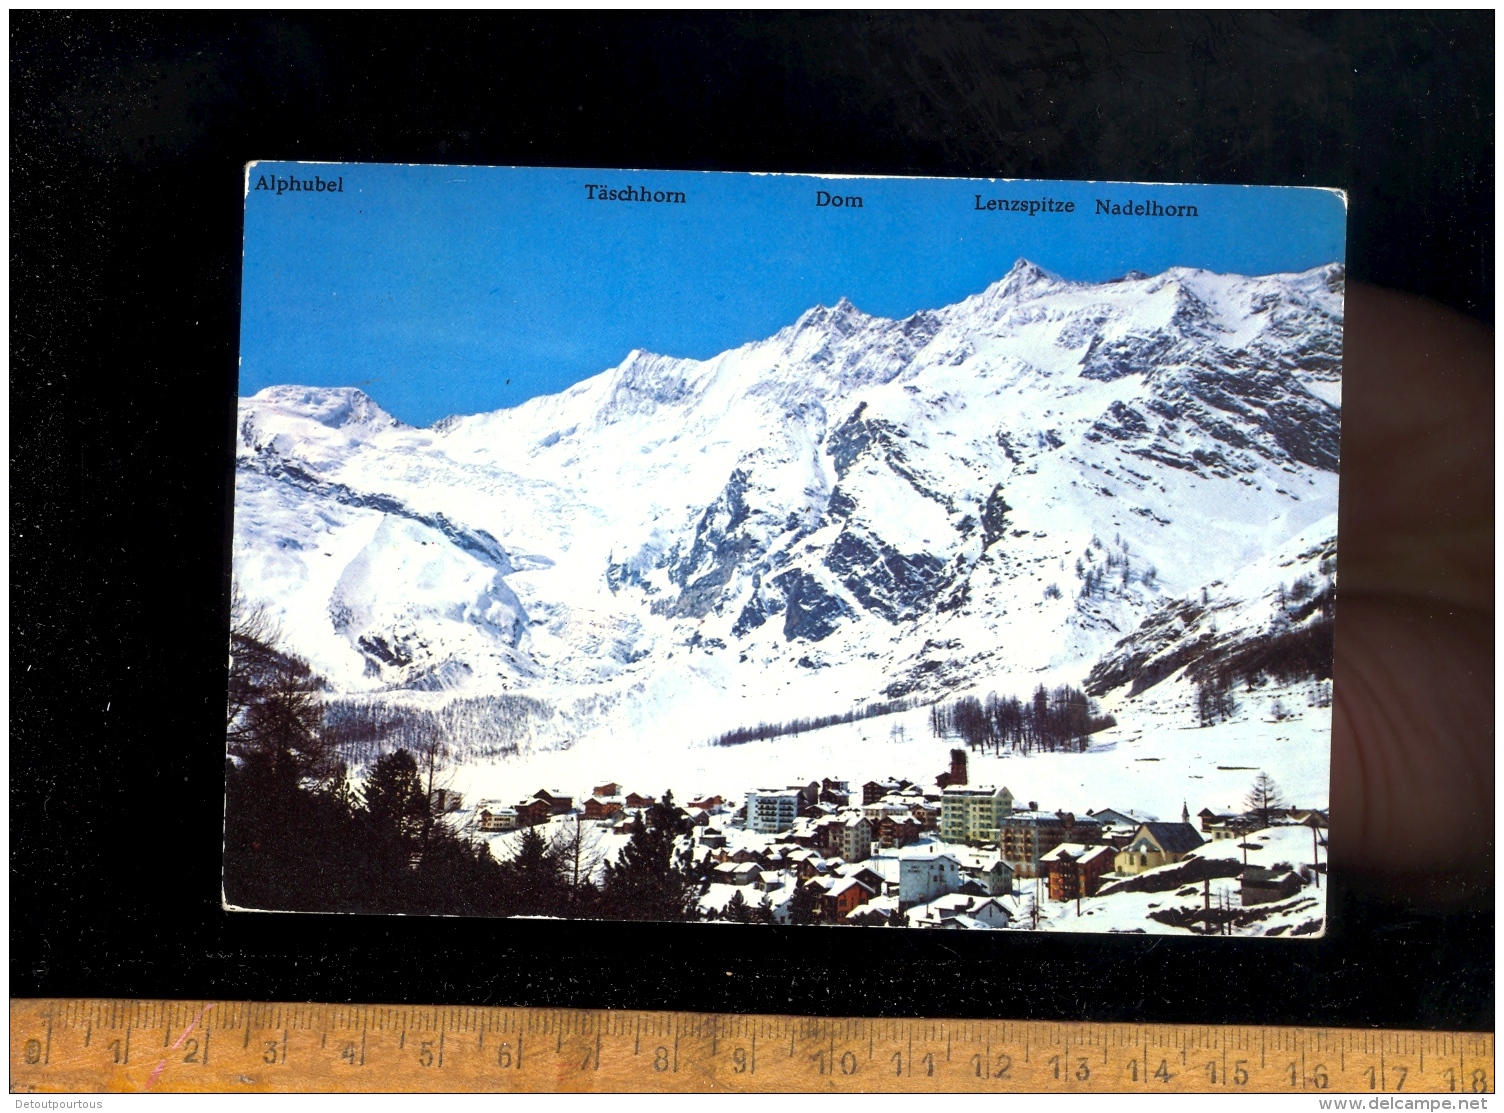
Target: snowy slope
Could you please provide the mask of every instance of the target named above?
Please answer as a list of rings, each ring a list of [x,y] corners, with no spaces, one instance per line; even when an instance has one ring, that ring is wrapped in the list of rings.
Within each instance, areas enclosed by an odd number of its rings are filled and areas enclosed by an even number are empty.
[[[1065,282],[1022,260],[996,284],[958,304],[896,321],[868,316],[847,302],[812,309],[774,336],[699,362],[633,351],[621,364],[561,393],[498,412],[450,418],[424,430],[401,425],[358,391],[275,386],[240,403],[234,566],[243,593],[273,609],[290,644],[347,697],[426,706],[502,693],[527,694],[551,710],[528,727],[536,753],[572,746],[671,755],[738,724],[843,710],[868,699],[1027,686],[1037,679],[1081,683],[1096,661],[1166,605],[1216,583],[1258,600],[1274,585],[1266,557],[1309,530],[1327,534],[1337,504],[1342,268],[1251,278],[1181,269],[1098,284]]]

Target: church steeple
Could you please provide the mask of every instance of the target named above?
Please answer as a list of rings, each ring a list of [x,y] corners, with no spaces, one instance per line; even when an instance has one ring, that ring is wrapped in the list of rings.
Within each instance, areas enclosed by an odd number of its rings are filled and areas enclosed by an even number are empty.
[[[1190,821],[1190,817],[1187,804],[1183,800],[1182,815],[1182,822],[1188,824]]]

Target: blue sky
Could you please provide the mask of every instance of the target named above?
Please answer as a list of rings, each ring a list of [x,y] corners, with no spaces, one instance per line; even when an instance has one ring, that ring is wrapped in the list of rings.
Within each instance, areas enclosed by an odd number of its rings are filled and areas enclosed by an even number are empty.
[[[1153,274],[1175,264],[1250,275],[1299,270],[1344,259],[1345,211],[1340,196],[1318,189],[1226,186],[1166,186],[948,179],[845,178],[650,171],[257,163],[248,177],[343,178],[343,193],[251,191],[247,194],[239,393],[246,396],[269,385],[359,386],[402,421],[424,426],[445,415],[498,409],[559,390],[616,364],[633,348],[699,359],[772,334],[812,306],[848,298],[865,312],[894,317],[955,302],[988,286],[1022,256],[1071,280],[1104,280],[1134,269]],[[1199,217],[1183,219],[1096,216],[1095,199],[1196,205]],[[685,205],[588,200],[586,184],[682,191]],[[974,196],[1075,201],[1074,214],[976,211]],[[861,209],[816,206],[821,191],[863,197]]]

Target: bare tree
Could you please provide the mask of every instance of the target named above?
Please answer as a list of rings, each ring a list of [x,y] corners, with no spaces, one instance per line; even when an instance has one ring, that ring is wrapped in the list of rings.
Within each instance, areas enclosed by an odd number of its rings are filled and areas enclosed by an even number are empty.
[[[569,889],[568,899],[573,903],[577,901],[585,887],[593,884],[597,870],[605,858],[600,830],[595,823],[576,815],[571,822],[562,823],[552,837],[549,853],[558,866],[561,877]]]
[[[227,699],[227,738],[233,743],[237,735],[244,732],[246,712],[263,688],[278,656],[275,647],[280,639],[280,632],[263,605],[249,603],[241,593],[238,584],[232,587],[230,636],[229,641]]]
[[[453,780],[449,764],[449,750],[442,733],[436,726],[427,725],[416,747],[416,756],[423,783],[424,798],[427,802],[426,817],[423,829],[423,845],[426,850],[432,832],[435,819],[444,811],[444,801]]]

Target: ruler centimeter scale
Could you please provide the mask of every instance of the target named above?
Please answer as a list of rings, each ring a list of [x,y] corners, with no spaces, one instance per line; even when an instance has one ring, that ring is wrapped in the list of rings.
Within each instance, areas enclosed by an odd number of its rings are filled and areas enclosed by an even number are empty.
[[[1484,1108],[1476,1098],[1495,1089],[1492,1033],[1304,1028],[809,1017],[590,1010],[164,1001],[17,999],[11,1001],[10,1072],[12,1093],[89,1092],[943,1092],[1451,1093],[1455,1108]]]

